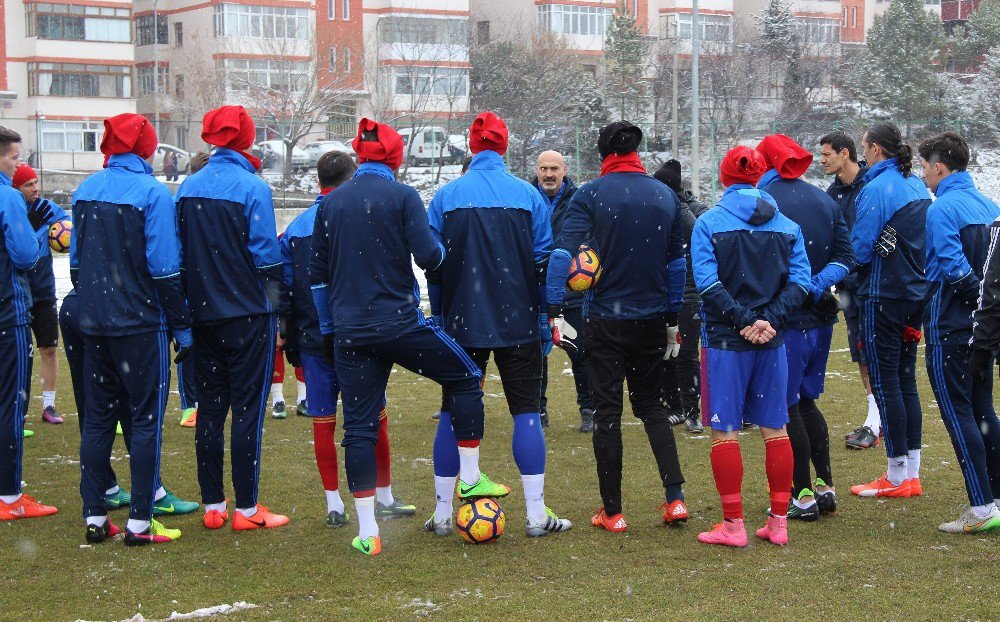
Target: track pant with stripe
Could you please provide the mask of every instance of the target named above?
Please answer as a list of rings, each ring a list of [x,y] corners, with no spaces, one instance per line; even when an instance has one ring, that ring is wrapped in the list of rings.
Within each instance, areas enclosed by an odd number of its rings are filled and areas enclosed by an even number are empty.
[[[144,333],[112,337],[84,335],[84,381],[86,385],[85,418],[81,434],[81,492],[84,516],[104,516],[107,511],[103,502],[106,489],[115,476],[109,467],[116,426],[124,402],[131,421],[130,459],[132,494],[130,519],[151,521],[155,492],[158,486],[163,417],[169,395],[171,363],[167,331],[156,331]]]
[[[254,508],[257,503],[264,415],[270,390],[277,327],[275,315],[268,314],[240,317],[209,325],[196,325],[193,330],[193,357],[197,382],[197,397],[199,412],[196,427],[196,450],[199,483],[204,504],[223,503],[226,499],[223,477],[223,467],[225,448],[224,427],[230,408],[232,412],[230,447],[232,478],[237,508]]]
[[[1000,494],[1000,424],[993,405],[992,395],[993,381],[991,373],[983,384],[973,380],[968,370],[971,348],[967,345],[928,345],[926,358],[928,375],[944,422],[950,437],[965,480],[970,506],[990,505]]]
[[[27,410],[33,356],[30,326],[22,325],[0,330],[0,495],[13,496],[20,494],[22,477],[23,443],[23,432],[24,420]]]

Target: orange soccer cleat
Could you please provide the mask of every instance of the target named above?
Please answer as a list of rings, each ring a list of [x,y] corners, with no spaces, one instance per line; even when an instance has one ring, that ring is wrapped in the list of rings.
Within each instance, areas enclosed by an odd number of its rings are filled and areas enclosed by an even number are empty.
[[[628,526],[625,518],[622,513],[608,516],[602,506],[595,514],[591,520],[592,525],[616,533],[626,532]]]
[[[35,518],[48,516],[58,513],[58,508],[51,506],[47,506],[40,503],[32,497],[26,494],[22,494],[17,500],[8,504],[0,500],[0,521],[7,521],[28,518]]]
[[[256,507],[258,511],[251,517],[245,517],[241,512],[237,511],[234,514],[232,526],[233,530],[250,530],[264,528],[275,528],[283,526],[289,522],[289,518],[283,515],[271,513],[266,507],[258,503]]]
[[[688,521],[688,510],[683,500],[677,500],[671,503],[665,502],[658,507],[662,514],[663,522],[668,525],[672,525]]]
[[[856,495],[863,497],[908,498],[912,495],[911,480],[905,480],[899,485],[894,485],[887,479],[887,474],[883,474],[881,477],[867,484],[856,485],[851,487],[851,492]]]
[[[911,491],[911,496],[914,497],[918,496],[922,496],[922,486],[919,478],[912,478],[909,480]]]
[[[204,526],[209,529],[218,529],[224,526],[229,519],[229,515],[228,511],[211,510],[204,513],[203,522]]]

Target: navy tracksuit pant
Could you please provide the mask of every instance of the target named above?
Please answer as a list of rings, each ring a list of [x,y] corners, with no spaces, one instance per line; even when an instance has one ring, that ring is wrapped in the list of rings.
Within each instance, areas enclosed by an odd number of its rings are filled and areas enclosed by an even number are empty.
[[[30,326],[15,326],[0,330],[0,495],[13,496],[20,494],[22,477],[23,445],[23,429],[29,395],[33,355]]]
[[[993,380],[991,373],[983,383],[973,381],[968,369],[971,350],[969,345],[928,345],[926,358],[928,375],[944,422],[964,476],[971,506],[987,505],[1000,496],[1000,422],[994,409],[992,396]]]
[[[195,363],[191,358],[183,362],[177,364],[178,388],[181,409],[194,408],[197,404],[197,382],[196,378]]]
[[[593,410],[592,401],[584,354],[585,350],[583,335],[583,328],[584,324],[581,307],[563,309],[563,315],[565,320],[578,331],[578,337],[574,342],[577,346],[576,350],[569,349],[565,351],[570,360],[576,389],[578,407],[582,410]],[[540,408],[540,413],[547,413],[548,357],[544,358],[543,365],[542,390]]]
[[[151,520],[155,492],[160,483],[159,472],[163,417],[169,395],[171,366],[169,344],[166,330],[112,337],[84,335],[83,382],[86,394],[81,435],[81,492],[84,516],[104,516],[107,511],[104,505],[105,492],[115,477],[109,464],[119,416],[131,422],[130,459],[132,494],[130,519]]]
[[[350,491],[359,496],[373,495],[376,483],[375,445],[379,428],[379,412],[393,363],[438,382],[451,401],[449,409],[457,441],[482,439],[484,416],[479,368],[464,350],[441,329],[425,325],[417,325],[412,329],[384,342],[354,346],[336,345],[335,366],[340,383],[344,422],[345,467]]]
[[[198,463],[198,477],[204,504],[223,503],[226,499],[223,478],[223,466],[225,449],[224,426],[228,412],[232,409],[231,436],[231,470],[237,508],[254,508],[257,503],[264,412],[272,378],[277,327],[275,315],[257,315],[231,319],[217,324],[195,326],[193,330],[193,357],[197,382],[197,397],[199,412],[196,427],[196,452]]]
[[[903,339],[906,329],[920,330],[924,305],[923,301],[875,301],[866,298],[861,300],[861,336],[871,384],[880,412],[887,456],[891,458],[907,455],[908,450],[921,449],[922,416],[916,382],[917,341]]]

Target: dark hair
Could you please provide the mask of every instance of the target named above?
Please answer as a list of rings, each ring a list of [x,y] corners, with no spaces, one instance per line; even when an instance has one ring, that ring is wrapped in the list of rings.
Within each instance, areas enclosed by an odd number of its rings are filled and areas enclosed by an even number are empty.
[[[349,180],[357,170],[357,166],[351,156],[345,152],[331,151],[321,155],[317,163],[317,174],[321,188],[335,188]]]
[[[193,174],[201,170],[208,162],[210,157],[208,153],[200,151],[192,155],[189,162],[189,174]]]
[[[468,171],[471,164],[473,158],[470,156],[466,156],[463,160],[462,168],[461,169],[461,173],[464,174]]]
[[[830,145],[832,149],[838,153],[844,150],[848,150],[849,158],[851,161],[857,163],[858,159],[857,154],[857,147],[855,141],[845,133],[841,131],[834,131],[820,138],[819,142],[820,146],[826,145]]]
[[[920,144],[918,151],[921,158],[931,164],[940,162],[953,172],[963,171],[967,169],[970,159],[970,149],[963,137],[954,132],[948,131],[927,140]]]
[[[22,137],[18,133],[5,127],[0,126],[0,154],[6,154],[12,144],[22,142]]]
[[[881,147],[887,159],[893,158],[897,159],[897,168],[907,178],[912,172],[913,149],[908,144],[904,143],[899,128],[891,122],[883,121],[875,124],[868,129],[866,133],[868,144],[876,144]]]

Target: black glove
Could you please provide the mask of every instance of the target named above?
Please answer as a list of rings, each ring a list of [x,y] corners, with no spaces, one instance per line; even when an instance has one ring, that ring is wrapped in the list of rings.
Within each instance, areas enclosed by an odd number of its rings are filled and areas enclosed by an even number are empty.
[[[820,295],[819,299],[814,302],[814,312],[821,318],[825,320],[830,320],[836,317],[840,310],[839,300],[837,296],[828,290],[826,290]]]
[[[334,355],[335,351],[334,338],[334,334],[327,334],[323,336],[324,355],[328,364],[333,365],[334,363]]]
[[[174,345],[175,355],[173,361],[176,364],[181,363],[189,356],[191,349],[189,346],[180,346],[176,340],[173,344]]]
[[[37,232],[42,229],[46,225],[53,215],[53,211],[52,206],[47,202],[38,197],[27,210],[27,218],[33,230]]]
[[[972,347],[969,363],[969,370],[973,381],[981,383],[986,382],[989,378],[993,364],[993,357],[990,351],[975,347]]]

